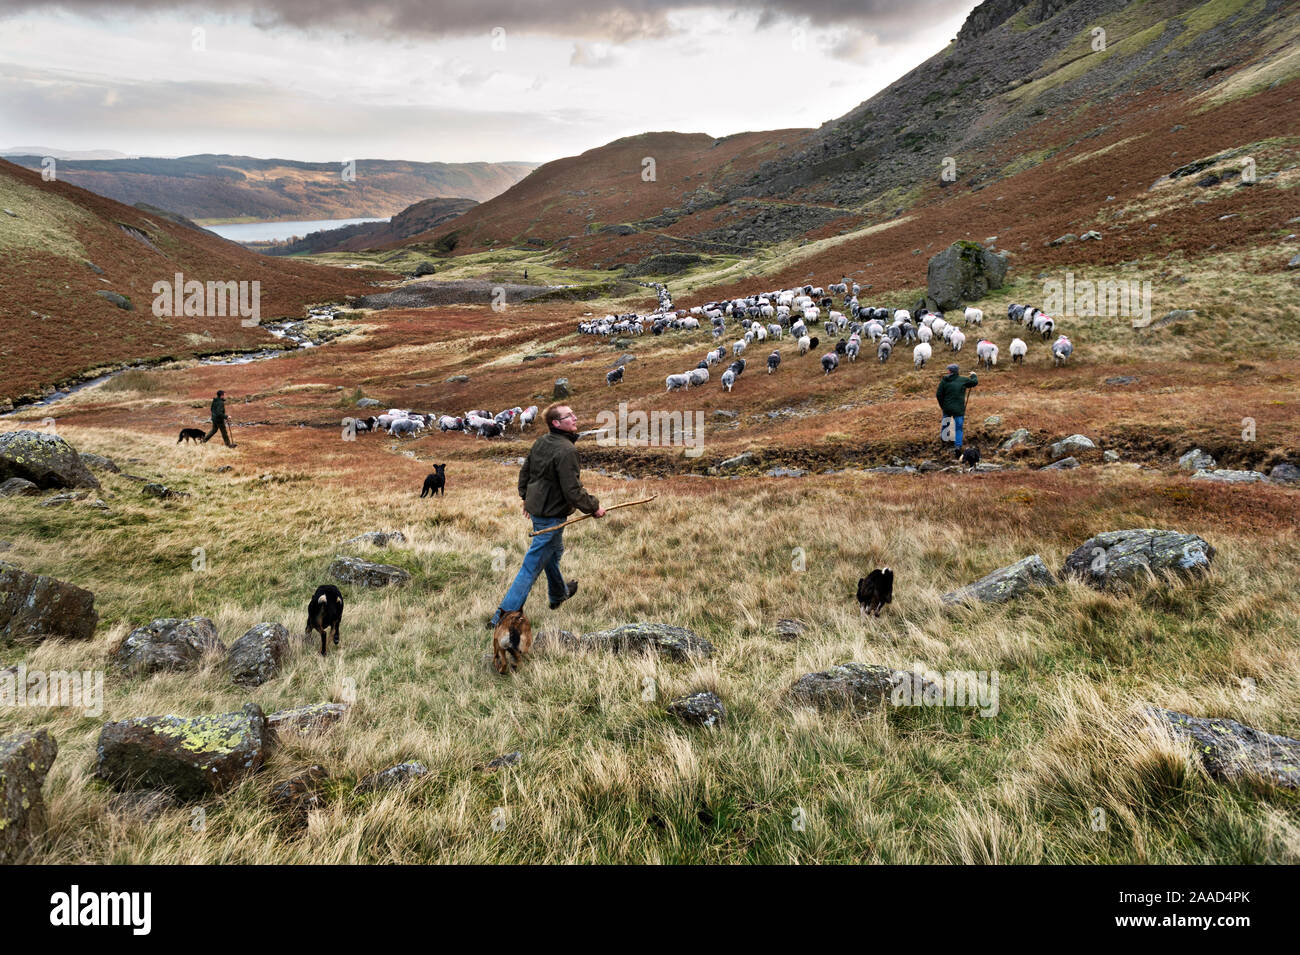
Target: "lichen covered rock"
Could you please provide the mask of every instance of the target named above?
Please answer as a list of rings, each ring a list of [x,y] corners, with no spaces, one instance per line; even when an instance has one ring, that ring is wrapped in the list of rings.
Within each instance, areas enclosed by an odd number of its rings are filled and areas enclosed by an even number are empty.
[[[400,586],[410,581],[412,575],[402,568],[391,565],[369,562],[356,557],[336,556],[328,571],[329,577],[340,582],[362,587],[377,588],[388,586]]]
[[[1184,574],[1200,573],[1208,569],[1216,550],[1201,537],[1169,530],[1141,528],[1106,532],[1089,539],[1067,557],[1061,571],[1062,576],[1077,577],[1097,589],[1106,589],[1131,584],[1147,578],[1149,572],[1169,571]]]
[[[45,828],[45,815],[42,789],[45,778],[58,752],[57,744],[47,730],[0,737],[0,864],[13,864],[23,856],[32,840],[42,834]]]
[[[218,638],[214,623],[207,617],[184,618],[160,618],[134,630],[123,640],[114,653],[114,660],[118,667],[135,673],[146,674],[161,671],[185,670],[197,666],[206,652],[225,652],[226,648]]]
[[[72,446],[59,436],[30,430],[20,430],[0,434],[0,481],[15,477],[21,477],[44,489],[83,488],[99,489],[100,484]]]
[[[711,656],[715,648],[710,642],[689,629],[660,623],[648,622],[638,622],[585,634],[581,638],[583,645],[595,649],[604,649],[613,652],[653,652],[677,660]]]
[[[1217,779],[1228,781],[1259,779],[1285,789],[1300,789],[1300,740],[1269,734],[1228,719],[1216,718],[1201,718],[1150,706],[1147,712],[1170,727],[1176,737],[1191,741],[1209,774]]]
[[[231,646],[228,657],[228,664],[232,681],[237,684],[247,686],[263,685],[279,672],[281,662],[290,645],[288,630],[281,623],[263,622],[251,628]]]
[[[7,562],[0,561],[0,639],[19,641],[37,641],[52,637],[72,639],[88,639],[92,637],[98,621],[98,614],[94,608],[94,593],[48,576],[30,574]]]
[[[1006,567],[1001,568],[958,590],[942,595],[942,602],[949,605],[974,601],[994,603],[1001,603],[1021,596],[1033,588],[1054,586],[1057,582],[1039,554],[1034,554]]]
[[[726,710],[720,698],[712,692],[702,691],[675,700],[668,704],[666,711],[687,723],[709,727],[720,725],[725,720]]]
[[[894,690],[900,683],[917,684],[923,689],[929,686],[929,681],[914,674],[884,666],[847,662],[828,669],[805,674],[791,686],[789,694],[796,703],[810,705],[821,710],[848,710],[858,714],[872,711],[886,704]]]

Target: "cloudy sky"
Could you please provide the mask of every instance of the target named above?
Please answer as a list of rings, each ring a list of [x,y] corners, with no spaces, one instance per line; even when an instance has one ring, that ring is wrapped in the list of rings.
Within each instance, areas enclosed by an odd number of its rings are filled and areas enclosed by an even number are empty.
[[[37,145],[65,150],[110,149],[133,155],[175,156],[207,152],[334,162],[350,157],[433,161],[547,161],[652,129],[727,134],[746,130],[817,126],[842,114],[948,44],[977,0],[735,0],[721,7],[666,0],[381,0],[214,0],[194,5],[156,0],[0,0],[0,148]]]

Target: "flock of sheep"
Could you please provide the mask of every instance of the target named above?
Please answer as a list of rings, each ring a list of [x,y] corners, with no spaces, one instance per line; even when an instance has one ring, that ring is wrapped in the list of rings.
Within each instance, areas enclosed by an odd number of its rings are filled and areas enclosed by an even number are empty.
[[[354,431],[358,433],[384,431],[393,436],[412,436],[436,425],[441,432],[454,431],[470,432],[486,438],[501,436],[511,423],[516,423],[521,433],[533,424],[539,409],[535,405],[525,408],[516,406],[493,415],[485,410],[471,410],[460,416],[413,413],[408,409],[391,409],[384,414],[363,419],[351,419]]]
[[[933,356],[933,349],[943,342],[954,353],[962,351],[967,335],[941,313],[923,309],[914,317],[909,310],[863,306],[859,302],[860,285],[844,281],[825,288],[809,285],[696,306],[688,310],[674,310],[667,288],[659,285],[659,308],[649,315],[611,315],[578,323],[580,333],[603,335],[642,335],[648,326],[654,336],[669,330],[699,330],[702,318],[709,320],[715,341],[726,334],[728,317],[743,334],[729,346],[733,360],[721,377],[722,387],[729,392],[745,369],[743,354],[751,344],[782,340],[788,328],[801,356],[820,345],[820,338],[809,335],[809,327],[820,324],[828,336],[848,332],[819,361],[826,376],[838,368],[842,356],[852,363],[861,355],[864,339],[870,342],[880,363],[888,361],[896,345],[912,343],[913,365],[920,370]],[[665,377],[666,391],[687,390],[710,382],[712,368],[727,358],[727,347],[721,344],[706,354],[693,369]],[[1008,319],[1020,323],[1047,340],[1055,330],[1055,320],[1037,307],[1013,304],[1008,307]],[[978,362],[988,368],[996,366],[1000,350],[994,342],[982,338],[975,347]],[[1050,346],[1055,366],[1068,361],[1074,347],[1064,334]],[[1029,349],[1026,341],[1016,336],[1008,346],[1013,363],[1022,363]],[[962,316],[963,325],[982,327],[984,315],[980,308],[966,307]],[[766,356],[769,375],[782,364],[779,348]],[[624,367],[620,366],[606,374],[607,385],[615,385],[623,379]],[[833,308],[837,294],[841,299],[841,311]]]

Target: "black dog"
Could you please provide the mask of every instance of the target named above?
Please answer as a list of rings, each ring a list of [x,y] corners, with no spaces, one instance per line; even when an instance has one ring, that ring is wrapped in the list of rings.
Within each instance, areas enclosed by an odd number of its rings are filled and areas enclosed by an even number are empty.
[[[197,441],[202,443],[205,437],[205,433],[201,429],[191,428],[183,428],[179,433],[178,444],[184,441]]]
[[[445,497],[445,470],[446,464],[434,464],[435,472],[426,477],[420,497],[423,498],[430,495],[435,496],[440,493]]]
[[[969,445],[959,451],[958,454],[961,462],[970,469],[974,469],[981,459],[981,455],[977,446]]]
[[[887,567],[882,569],[875,569],[865,578],[859,579],[857,587],[857,600],[860,605],[860,614],[864,617],[869,613],[878,617],[883,606],[892,602],[893,571]]]
[[[339,628],[344,604],[342,595],[335,585],[322,585],[315,591],[309,605],[306,633],[309,637],[314,630],[321,634],[321,656],[327,656],[326,643],[327,632],[332,631],[334,645],[339,646]]]

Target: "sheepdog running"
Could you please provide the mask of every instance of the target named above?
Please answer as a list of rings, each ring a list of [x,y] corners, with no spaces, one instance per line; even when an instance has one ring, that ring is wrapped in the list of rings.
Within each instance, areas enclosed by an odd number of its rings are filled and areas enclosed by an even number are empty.
[[[494,666],[498,673],[503,674],[516,670],[525,654],[531,651],[533,640],[533,635],[530,622],[522,611],[512,611],[502,615],[492,634],[492,649]]]
[[[337,647],[339,643],[339,627],[344,604],[342,596],[338,588],[333,585],[322,585],[317,588],[309,604],[306,634],[309,638],[313,630],[321,634],[321,656],[327,656],[327,632],[332,634],[333,643]]]
[[[865,618],[869,614],[878,617],[884,606],[892,602],[893,579],[894,575],[890,568],[874,569],[867,577],[858,579],[857,600],[860,606],[860,615]]]

